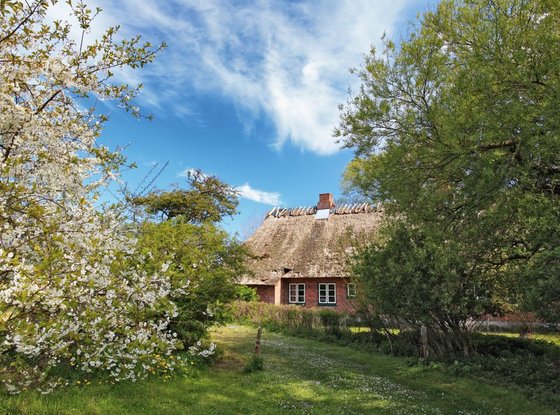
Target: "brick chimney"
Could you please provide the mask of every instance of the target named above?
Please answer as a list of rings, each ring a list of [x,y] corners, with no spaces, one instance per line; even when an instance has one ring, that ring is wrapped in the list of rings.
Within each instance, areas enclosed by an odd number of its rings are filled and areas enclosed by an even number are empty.
[[[317,205],[317,209],[319,210],[326,209],[330,209],[334,207],[335,206],[332,193],[324,193],[319,195],[319,201]]]

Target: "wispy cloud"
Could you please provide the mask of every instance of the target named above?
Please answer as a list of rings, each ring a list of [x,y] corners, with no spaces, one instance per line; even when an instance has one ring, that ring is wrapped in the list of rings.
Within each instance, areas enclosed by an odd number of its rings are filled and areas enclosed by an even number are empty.
[[[281,205],[281,197],[280,193],[274,192],[268,192],[252,188],[249,183],[245,183],[244,185],[236,187],[236,189],[239,193],[240,197],[253,201],[269,205],[276,206]]]
[[[196,174],[197,172],[197,170],[193,168],[187,168],[177,173],[177,177],[183,177],[187,178],[188,177]]]
[[[338,104],[345,102],[348,89],[358,81],[348,73],[348,68],[359,66],[372,43],[376,45],[384,32],[391,34],[402,10],[414,0],[345,0],[289,2],[273,2],[258,0],[244,3],[230,0],[173,0],[162,2],[143,0],[123,0],[118,2],[99,0],[110,17],[123,24],[124,32],[144,34],[149,39],[167,40],[169,47],[156,63],[139,74],[123,73],[133,81],[142,81],[146,86],[142,99],[156,113],[186,116],[202,112],[191,97],[199,93],[219,95],[233,102],[243,123],[249,127],[262,116],[274,125],[276,132],[270,144],[279,147],[289,142],[303,149],[320,154],[330,154],[338,150],[331,133],[338,121]]]
[[[269,205],[277,206],[282,204],[281,199],[280,193],[276,192],[269,192],[256,189],[252,188],[249,183],[245,183],[244,185],[240,186],[234,187],[240,197],[249,200]],[[189,177],[189,175],[193,175],[200,174],[204,177],[209,177],[205,174],[196,169],[192,168],[187,168],[177,173],[177,177]]]

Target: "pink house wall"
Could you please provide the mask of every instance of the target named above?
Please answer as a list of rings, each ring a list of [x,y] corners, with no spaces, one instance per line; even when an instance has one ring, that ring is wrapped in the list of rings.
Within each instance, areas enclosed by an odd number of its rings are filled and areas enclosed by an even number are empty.
[[[249,287],[254,288],[256,289],[258,297],[259,297],[259,301],[267,303],[271,303],[274,304],[275,293],[274,290],[275,287],[270,285],[248,285]]]
[[[281,304],[289,304],[289,283],[305,283],[305,304],[302,305],[307,308],[314,307],[318,307],[330,309],[341,312],[352,312],[356,310],[353,304],[354,298],[347,298],[347,287],[348,281],[343,278],[291,278],[287,279],[283,279],[281,285]],[[319,305],[319,283],[336,283],[336,306],[326,305]]]

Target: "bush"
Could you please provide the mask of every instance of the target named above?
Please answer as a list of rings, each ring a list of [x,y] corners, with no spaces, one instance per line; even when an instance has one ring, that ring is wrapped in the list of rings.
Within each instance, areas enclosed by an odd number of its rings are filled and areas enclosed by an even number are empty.
[[[174,294],[171,298],[177,307],[177,314],[170,323],[170,328],[177,334],[177,338],[187,347],[195,343],[206,336],[208,328],[215,324],[221,324],[229,317],[226,312],[226,304],[234,300],[238,287],[234,280],[243,270],[241,266],[245,252],[239,243],[213,223],[194,224],[181,217],[175,218],[158,223],[147,221],[138,225],[137,248],[146,255],[146,259],[142,264],[142,269],[148,272],[155,272],[164,266],[166,270],[166,276],[174,289]]]
[[[551,343],[541,340],[537,340],[518,337],[510,337],[495,335],[485,335],[477,333],[473,337],[473,345],[477,353],[481,355],[497,357],[507,357],[512,355],[523,356],[549,356],[554,358],[560,362],[560,348]]]
[[[341,329],[342,318],[341,314],[331,310],[321,310],[319,313],[320,319],[326,333],[336,335],[340,335]]]
[[[254,288],[243,285],[237,285],[236,287],[235,298],[242,301],[251,302],[255,302],[259,300],[259,298],[256,289]]]
[[[260,356],[258,356],[254,354],[249,361],[245,366],[243,370],[244,373],[252,373],[265,370],[264,369],[264,359]]]
[[[265,327],[272,331],[286,331],[303,335],[308,334],[315,330],[323,330],[331,334],[340,334],[341,331],[347,330],[347,322],[348,318],[346,314],[336,312],[332,310],[321,310],[305,308],[298,306],[291,305],[287,306],[256,302],[251,302],[235,301],[230,311],[233,318],[235,320]]]
[[[232,304],[230,312],[234,320],[265,327],[271,331],[288,330],[292,330],[297,331],[303,329],[307,329],[311,330],[320,326],[319,320],[314,311],[293,306],[278,306],[266,303],[237,301]]]

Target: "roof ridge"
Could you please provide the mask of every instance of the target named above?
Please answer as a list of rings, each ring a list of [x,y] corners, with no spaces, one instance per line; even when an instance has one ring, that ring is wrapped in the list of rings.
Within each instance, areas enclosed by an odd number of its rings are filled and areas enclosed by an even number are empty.
[[[368,203],[357,203],[353,204],[344,204],[340,206],[336,206],[330,209],[330,214],[340,215],[343,214],[369,213],[379,211],[381,210],[381,204],[376,205]],[[317,206],[309,206],[307,207],[287,208],[275,207],[267,213],[266,218],[271,216],[277,218],[281,217],[314,215],[317,211]]]

